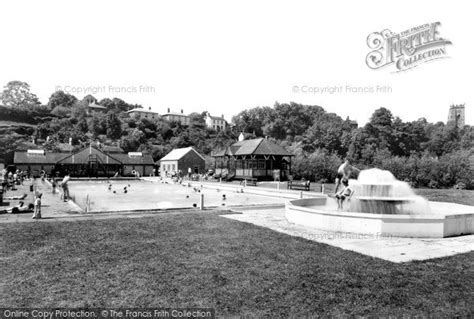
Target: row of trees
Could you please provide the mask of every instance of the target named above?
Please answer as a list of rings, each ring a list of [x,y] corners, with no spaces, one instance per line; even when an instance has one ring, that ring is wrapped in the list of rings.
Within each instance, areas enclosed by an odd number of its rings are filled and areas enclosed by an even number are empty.
[[[190,125],[184,126],[177,122],[168,122],[160,118],[154,120],[130,118],[126,111],[141,106],[128,103],[118,98],[97,100],[94,96],[89,95],[80,100],[70,94],[60,91],[54,92],[46,105],[41,105],[26,83],[15,81],[7,84],[2,92],[0,114],[8,114],[7,120],[15,120],[36,125],[22,128],[16,127],[9,131],[0,131],[0,152],[4,153],[21,148],[31,148],[31,135],[45,142],[44,146],[50,150],[57,150],[61,143],[67,143],[71,139],[78,149],[93,141],[99,141],[106,144],[118,145],[125,151],[141,151],[151,153],[156,161],[174,148],[193,146],[204,154],[209,154],[214,150],[227,146],[234,142],[241,131],[256,137],[267,136],[293,153],[293,173],[297,179],[301,177],[318,181],[333,181],[338,166],[347,157],[359,168],[376,167],[391,170],[398,179],[410,181],[414,185],[434,187],[449,187],[460,183],[474,188],[472,171],[469,166],[469,158],[472,154],[474,133],[472,126],[458,127],[440,122],[434,124],[422,119],[406,123],[392,114],[390,110],[383,108],[376,109],[367,125],[360,127],[348,118],[343,119],[336,114],[327,112],[319,106],[290,103],[277,103],[272,107],[256,107],[241,112],[232,118],[233,128],[218,133],[206,127],[203,114],[192,113]],[[88,112],[88,107],[91,103],[105,106],[106,112]]]
[[[416,121],[406,122],[395,116],[387,108],[380,108],[375,111],[366,125],[359,127],[348,118],[344,120],[336,114],[328,113],[319,106],[302,105],[294,103],[284,104],[277,103],[274,107],[258,107],[240,112],[233,119],[237,130],[250,131],[258,135],[267,135],[295,154],[293,169],[294,177],[326,182],[330,182],[334,180],[338,166],[347,158],[356,166],[362,169],[372,167],[391,170],[398,179],[408,181],[413,185],[432,187],[448,187],[456,185],[460,187],[474,187],[474,177],[470,162],[474,151],[474,127],[467,125],[461,128],[440,122],[433,124],[423,118]]]

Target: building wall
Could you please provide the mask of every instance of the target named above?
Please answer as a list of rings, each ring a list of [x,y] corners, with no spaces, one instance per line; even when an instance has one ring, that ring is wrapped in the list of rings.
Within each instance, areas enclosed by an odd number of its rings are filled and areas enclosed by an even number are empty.
[[[161,161],[160,164],[160,174],[163,178],[165,176],[165,172],[170,173],[174,172],[178,172],[178,161],[174,160],[170,161]]]
[[[158,114],[154,112],[130,112],[130,115],[137,119],[142,119],[144,118],[150,120],[156,119],[158,118]]]
[[[197,174],[205,173],[205,161],[198,155],[193,151],[190,151],[182,157],[179,161],[178,165],[178,169],[182,170],[183,173],[186,174],[188,173],[188,168],[191,168],[193,174],[194,173],[199,173]]]
[[[19,163],[21,164],[15,164],[16,168],[23,171],[29,171],[32,176],[39,176],[42,170],[46,172],[46,174],[51,174],[55,167],[55,165],[47,164],[25,164]]]
[[[463,105],[453,105],[455,106],[451,106],[449,111],[448,118],[448,122],[446,123],[456,123],[457,120],[457,126],[461,128],[465,125],[465,106]]]
[[[205,119],[205,120],[207,127],[213,129],[217,131],[224,130],[225,130],[227,122],[222,118],[216,119],[213,118],[209,115],[207,115]]]
[[[123,174],[124,176],[128,176],[133,175],[132,172],[134,170],[139,173],[140,176],[149,176],[153,171],[153,165],[146,165],[141,164],[137,165],[123,165]]]
[[[161,117],[167,121],[172,122],[179,122],[183,125],[189,125],[190,123],[190,118],[187,116],[183,114],[182,115],[174,114],[166,114]]]

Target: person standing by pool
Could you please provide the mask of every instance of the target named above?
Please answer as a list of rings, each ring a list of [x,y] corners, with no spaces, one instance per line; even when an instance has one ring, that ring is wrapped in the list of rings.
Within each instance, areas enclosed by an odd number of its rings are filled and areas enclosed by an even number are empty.
[[[42,193],[38,193],[35,195],[34,208],[34,213],[32,219],[41,219],[41,201]]]
[[[62,182],[61,181],[61,185],[63,192],[63,200],[66,201],[69,199],[69,195],[68,182],[70,178],[70,175],[68,174],[66,174]]]
[[[52,181],[52,194],[56,194],[56,191],[57,183],[55,178],[53,178]]]

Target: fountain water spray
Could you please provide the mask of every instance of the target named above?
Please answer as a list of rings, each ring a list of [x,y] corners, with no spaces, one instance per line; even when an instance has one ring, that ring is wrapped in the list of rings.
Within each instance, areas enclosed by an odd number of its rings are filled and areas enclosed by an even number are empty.
[[[350,180],[349,184],[354,191],[354,193],[347,211],[380,214],[430,214],[431,212],[428,201],[421,196],[417,196],[411,188],[408,183],[397,180],[390,171],[373,168],[361,171],[357,180]]]

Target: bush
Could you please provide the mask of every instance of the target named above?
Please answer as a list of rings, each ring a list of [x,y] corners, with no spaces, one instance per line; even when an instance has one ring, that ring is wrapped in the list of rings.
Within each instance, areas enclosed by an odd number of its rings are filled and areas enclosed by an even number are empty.
[[[428,187],[434,189],[439,188],[439,184],[438,182],[434,180],[430,180],[429,185],[428,183]]]
[[[318,149],[313,153],[309,154],[305,152],[301,152],[296,155],[293,162],[292,171],[295,179],[300,179],[304,178],[311,181],[334,181],[338,168],[342,161],[337,155],[328,152],[324,150]]]
[[[461,182],[457,183],[454,187],[456,189],[466,189],[467,185],[465,183]]]
[[[38,107],[34,109],[25,109],[15,108],[0,106],[0,119],[7,121],[20,122],[32,124],[37,124],[42,117],[49,116],[49,110],[44,107]]]

